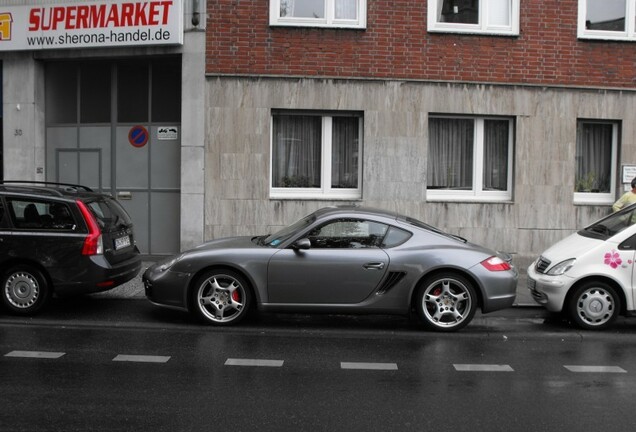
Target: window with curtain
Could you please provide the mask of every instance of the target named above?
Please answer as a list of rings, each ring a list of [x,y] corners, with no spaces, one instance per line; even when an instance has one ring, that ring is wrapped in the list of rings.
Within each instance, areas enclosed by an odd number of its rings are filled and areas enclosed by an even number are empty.
[[[520,0],[429,0],[428,5],[428,31],[439,32],[480,33],[510,35],[519,35],[519,22]]]
[[[275,198],[307,198],[316,197],[356,199],[361,197],[360,173],[361,167],[360,161],[362,128],[362,118],[359,114],[340,113],[333,114],[281,112],[274,112],[272,116],[272,129],[271,196]]]
[[[270,25],[275,26],[302,26],[325,27],[366,28],[366,0],[270,0]]]
[[[595,39],[636,40],[636,0],[579,0],[578,21],[578,38]]]
[[[489,200],[498,201],[511,199],[513,134],[512,119],[468,117],[429,117],[428,165],[427,174],[427,194],[430,200]]]
[[[574,184],[575,202],[589,202],[610,203],[614,201],[615,187],[617,152],[617,138],[618,124],[614,122],[600,122],[580,120],[577,124],[575,163],[575,175]]]

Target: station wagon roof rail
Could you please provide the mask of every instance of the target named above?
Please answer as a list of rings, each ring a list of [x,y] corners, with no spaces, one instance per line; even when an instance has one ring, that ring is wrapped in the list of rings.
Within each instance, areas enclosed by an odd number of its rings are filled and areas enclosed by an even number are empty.
[[[64,192],[69,193],[81,191],[86,192],[94,192],[91,188],[81,185],[66,183],[39,181],[13,180],[0,180],[0,186],[3,191],[11,192],[10,187],[13,186],[20,186],[22,192],[26,187],[37,193],[45,193],[56,194],[59,196],[63,196],[62,191],[54,189],[57,187],[63,188]]]

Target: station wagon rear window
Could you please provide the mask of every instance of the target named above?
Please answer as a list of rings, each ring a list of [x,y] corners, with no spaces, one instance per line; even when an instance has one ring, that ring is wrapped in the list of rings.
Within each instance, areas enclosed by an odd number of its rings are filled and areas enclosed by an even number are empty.
[[[129,216],[117,201],[109,198],[108,200],[87,202],[86,205],[92,212],[97,219],[102,228],[106,227],[110,228],[125,225],[127,226],[133,224]]]

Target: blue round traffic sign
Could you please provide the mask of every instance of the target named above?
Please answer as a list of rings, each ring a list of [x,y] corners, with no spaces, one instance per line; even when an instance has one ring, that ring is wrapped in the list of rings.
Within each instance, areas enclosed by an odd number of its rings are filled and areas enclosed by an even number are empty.
[[[130,144],[134,146],[139,148],[145,146],[148,141],[149,137],[149,132],[145,127],[140,125],[136,125],[131,128],[129,132],[128,137]]]

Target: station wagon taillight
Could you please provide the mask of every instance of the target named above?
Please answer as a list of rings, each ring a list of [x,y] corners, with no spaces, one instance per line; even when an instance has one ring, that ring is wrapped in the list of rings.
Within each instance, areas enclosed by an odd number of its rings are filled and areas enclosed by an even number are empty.
[[[101,231],[94,217],[91,212],[83,202],[78,199],[76,202],[87,226],[89,232],[84,241],[84,244],[82,250],[82,255],[98,255],[103,253],[103,243]]]

